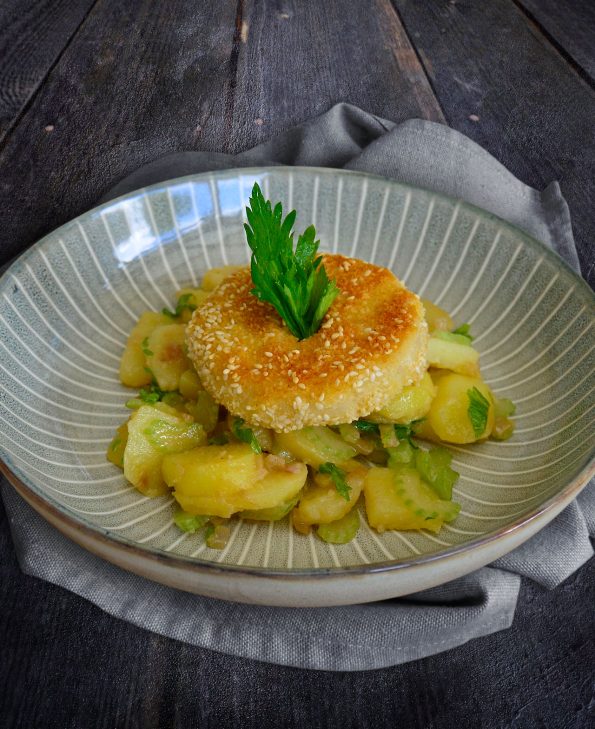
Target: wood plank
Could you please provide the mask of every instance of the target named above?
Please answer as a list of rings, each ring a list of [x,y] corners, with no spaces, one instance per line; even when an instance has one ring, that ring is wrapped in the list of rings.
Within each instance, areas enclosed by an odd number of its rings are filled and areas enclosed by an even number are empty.
[[[0,58],[2,62],[0,66],[0,140],[17,118],[19,113],[34,94],[93,5],[95,0],[5,0],[0,5]]]
[[[241,21],[242,29],[236,79],[233,89],[236,99],[230,144],[231,151],[239,151],[269,138],[273,134],[321,113],[340,101],[350,102],[380,116],[396,120],[417,117],[440,121],[444,118],[421,64],[389,0],[376,0],[372,3],[356,3],[344,1],[288,3],[267,1],[247,3]]]
[[[351,101],[379,114],[399,119],[418,116],[439,120],[443,118],[423,70],[388,0],[376,0],[373,8],[343,0],[289,4],[243,0],[196,4],[178,0],[156,4],[150,0],[133,0],[120,4],[99,0],[14,132],[10,135],[0,156],[0,203],[0,226],[4,240],[2,255],[5,260],[52,229],[92,206],[109,187],[134,169],[169,152],[194,149],[236,152],[327,109],[337,101]]]
[[[515,0],[548,35],[583,71],[591,80],[595,83],[595,3],[583,0],[565,0],[561,2],[557,0]]]
[[[594,142],[595,92],[572,68],[511,0],[492,0],[488,3],[429,0],[421,4],[412,0],[393,0],[406,29],[423,59],[425,67],[450,125],[469,136],[484,147],[525,183],[541,190],[553,180],[558,180],[570,207],[575,238],[584,277],[595,287],[595,258],[592,251],[595,229],[592,202],[595,197],[595,147]]]

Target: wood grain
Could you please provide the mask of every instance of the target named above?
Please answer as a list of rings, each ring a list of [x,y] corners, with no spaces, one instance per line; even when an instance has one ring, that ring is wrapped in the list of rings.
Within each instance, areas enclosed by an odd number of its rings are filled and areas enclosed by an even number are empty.
[[[17,119],[21,111],[34,94],[94,4],[95,0],[4,0],[0,6],[0,139]]]
[[[488,3],[459,1],[428,0],[422,4],[411,0],[393,0],[409,35],[416,45],[450,125],[468,135],[491,153],[524,182],[540,190],[553,180],[558,180],[569,204],[583,276],[595,287],[595,259],[592,246],[595,239],[595,219],[592,202],[595,197],[595,146],[594,142],[595,92],[572,68],[511,0],[492,0]]]
[[[581,68],[594,84],[595,82],[595,3],[587,0],[536,0],[515,0],[548,35],[562,52],[574,61],[577,66]]]
[[[339,101],[350,102],[380,116],[396,120],[419,117],[440,121],[444,118],[420,62],[388,0],[345,2],[275,2],[266,0],[246,4],[242,20],[245,29],[240,49],[233,95],[242,102],[236,104],[230,135],[229,151],[236,152],[268,139],[271,135],[323,112]]]
[[[0,153],[0,217],[4,240],[2,255],[5,260],[53,228],[91,207],[108,188],[134,169],[169,152],[193,149],[224,151],[241,151],[284,129],[329,108],[336,100],[350,101],[379,114],[398,119],[419,116],[439,120],[443,118],[421,66],[389,2],[378,0],[371,7],[367,2],[293,3],[243,0],[196,4],[178,0],[156,4],[150,0],[133,0],[120,4],[99,0]]]

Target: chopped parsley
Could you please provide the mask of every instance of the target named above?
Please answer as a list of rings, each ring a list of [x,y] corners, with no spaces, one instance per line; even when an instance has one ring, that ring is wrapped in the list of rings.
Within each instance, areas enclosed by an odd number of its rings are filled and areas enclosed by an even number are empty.
[[[258,454],[262,453],[262,449],[252,429],[246,426],[244,419],[237,417],[233,420],[232,429],[232,433],[242,442],[249,444],[253,451]]]
[[[154,353],[149,349],[148,336],[143,339],[143,340],[141,344],[142,351],[145,356],[153,356]]]
[[[177,318],[182,314],[184,310],[194,311],[197,307],[191,303],[192,294],[188,293],[179,297],[176,307],[174,311],[172,311],[166,308],[162,308],[162,314],[167,316],[171,318]]]
[[[351,487],[347,484],[345,471],[344,471],[331,462],[325,462],[319,466],[319,473],[329,475],[337,491],[346,501],[350,501],[350,495]]]
[[[301,341],[318,331],[324,316],[339,292],[336,283],[328,278],[320,256],[316,255],[319,247],[314,226],[309,226],[298,238],[295,250],[292,231],[297,211],[292,211],[283,219],[282,205],[278,202],[273,209],[271,202],[265,199],[259,185],[255,182],[250,200],[250,205],[246,209],[248,223],[244,225],[248,244],[252,252],[251,261],[251,271],[254,288],[252,292],[260,300],[270,303],[277,311],[293,335]]]
[[[477,387],[473,387],[467,391],[469,405],[467,410],[468,416],[473,428],[474,433],[477,438],[481,437],[485,430],[487,424],[489,407],[490,403],[483,394],[479,391]]]
[[[415,450],[417,447],[411,438],[415,435],[415,426],[425,420],[425,418],[421,418],[406,424],[394,424],[394,430],[398,441],[407,441]],[[355,427],[361,432],[375,435],[379,435],[380,431],[379,424],[364,419],[360,419],[354,422]]]

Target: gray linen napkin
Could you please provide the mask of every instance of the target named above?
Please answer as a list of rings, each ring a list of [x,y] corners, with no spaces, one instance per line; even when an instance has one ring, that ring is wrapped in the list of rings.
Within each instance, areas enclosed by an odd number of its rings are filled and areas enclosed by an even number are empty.
[[[26,573],[45,579],[83,596],[111,614],[158,633],[216,651],[284,665],[325,670],[362,670],[384,667],[427,656],[510,626],[513,618],[522,575],[552,589],[593,556],[589,533],[595,537],[595,483],[591,483],[569,507],[535,537],[491,566],[449,583],[408,597],[371,604],[319,609],[286,609],[235,604],[192,595],[147,581],[100,560],[67,540],[42,519],[4,481],[1,488],[21,569]],[[559,252],[575,270],[579,271],[568,208],[555,181],[541,193],[521,183],[490,155],[466,137],[444,126],[416,119],[399,124],[383,120],[347,104],[339,104],[321,116],[237,156],[197,152],[173,154],[145,166],[118,184],[105,200],[162,180],[202,171],[245,166],[279,164],[326,166],[371,172],[467,200],[514,223]]]

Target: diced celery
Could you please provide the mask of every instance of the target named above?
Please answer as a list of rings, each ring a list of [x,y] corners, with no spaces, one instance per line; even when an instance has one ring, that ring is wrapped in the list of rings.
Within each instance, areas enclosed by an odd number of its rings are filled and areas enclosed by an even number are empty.
[[[516,411],[516,407],[514,403],[509,399],[504,398],[502,399],[495,399],[495,413],[496,417],[507,418],[514,415]]]
[[[419,472],[407,466],[393,466],[396,493],[402,499],[405,506],[412,510],[415,515],[427,520],[440,518],[447,522],[452,521],[459,513],[460,505],[454,502],[437,498],[433,490],[424,484],[419,477]]]
[[[299,492],[296,496],[276,506],[265,509],[251,510],[247,510],[243,511],[239,514],[242,519],[261,521],[278,521],[284,518],[295,506],[300,498],[301,492]]]
[[[459,344],[466,346],[471,346],[471,342],[470,338],[462,334],[459,334],[452,332],[439,331],[441,332],[434,332],[433,335],[435,337],[442,340]]]
[[[287,451],[310,466],[317,468],[322,464],[326,462],[341,464],[357,455],[356,449],[347,443],[336,433],[327,427],[307,427],[300,430],[287,433],[275,433],[275,450],[283,452]]]
[[[379,424],[379,429],[381,441],[384,448],[396,448],[399,444],[399,440],[396,434],[394,425],[390,424]]]
[[[359,529],[360,521],[358,512],[355,507],[339,520],[326,524],[322,524],[318,527],[317,532],[318,536],[325,542],[335,544],[345,544],[351,541],[356,535]]]
[[[416,451],[408,441],[401,441],[396,448],[387,448],[388,457],[388,466],[390,467],[397,464],[410,464],[414,459]]]
[[[420,450],[416,451],[415,456],[415,466],[425,482],[432,488],[441,499],[449,501],[452,497],[452,487],[460,475],[450,467],[452,456],[449,451],[441,447],[437,447],[428,451]]]
[[[185,532],[193,533],[199,530],[205,526],[209,520],[210,517],[206,515],[194,515],[186,512],[178,506],[174,510],[174,514],[173,516],[174,522],[179,529]]]

